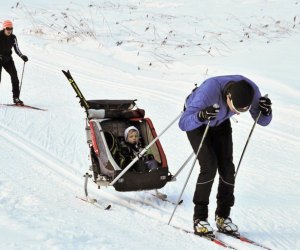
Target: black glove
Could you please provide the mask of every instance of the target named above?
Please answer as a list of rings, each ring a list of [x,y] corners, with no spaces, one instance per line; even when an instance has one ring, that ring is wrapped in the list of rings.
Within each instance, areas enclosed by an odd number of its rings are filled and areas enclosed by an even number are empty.
[[[206,120],[211,120],[215,119],[217,115],[220,110],[220,108],[219,106],[215,104],[215,105],[207,107],[198,113],[198,118],[200,122],[204,122]]]
[[[262,113],[263,115],[268,116],[269,116],[272,112],[271,104],[272,106],[271,100],[267,97],[260,97],[259,102],[259,109]]]
[[[28,57],[26,55],[22,55],[21,57],[25,63],[26,62],[28,61]]]

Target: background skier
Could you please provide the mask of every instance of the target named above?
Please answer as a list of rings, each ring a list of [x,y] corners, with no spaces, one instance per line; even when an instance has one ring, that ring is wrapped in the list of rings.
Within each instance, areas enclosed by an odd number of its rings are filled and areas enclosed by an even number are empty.
[[[262,97],[258,87],[254,82],[240,75],[230,75],[214,77],[206,80],[187,97],[185,105],[185,110],[179,122],[179,126],[183,131],[187,131],[188,138],[195,153],[197,152],[201,140],[208,121],[210,121],[208,132],[201,149],[197,157],[200,165],[200,172],[197,182],[193,200],[194,204],[194,229],[196,234],[207,234],[212,233],[213,229],[207,220],[208,216],[208,206],[211,189],[217,170],[219,174],[219,183],[217,197],[217,207],[215,213],[216,225],[219,230],[228,233],[234,233],[238,231],[238,227],[234,224],[229,216],[231,208],[234,204],[234,196],[235,168],[233,162],[233,154],[232,131],[229,118],[233,115],[248,111],[255,120],[261,111],[262,114],[258,120],[258,124],[265,126],[269,124],[272,118],[271,100],[266,97]]]
[[[28,62],[28,58],[27,56],[22,54],[18,46],[17,39],[15,35],[13,33],[13,24],[11,21],[7,20],[3,22],[3,30],[0,31],[0,83],[1,81],[1,75],[2,67],[8,72],[11,78],[13,97],[13,102],[17,105],[23,105],[23,102],[19,99],[20,93],[19,84],[19,80],[17,75],[17,71],[12,57],[12,46],[14,49],[16,54],[22,58],[24,62]]]

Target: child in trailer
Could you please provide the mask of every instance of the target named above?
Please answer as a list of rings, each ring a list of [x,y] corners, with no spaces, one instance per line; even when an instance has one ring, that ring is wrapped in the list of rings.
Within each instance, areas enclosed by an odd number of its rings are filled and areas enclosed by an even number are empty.
[[[142,146],[139,138],[140,136],[139,130],[135,127],[133,126],[129,126],[124,132],[124,139],[125,141],[121,143],[121,149],[120,147],[121,155],[123,156],[121,160],[120,161],[120,167],[124,169],[144,148]],[[155,160],[153,155],[151,154],[147,154],[142,157],[133,165],[131,169],[138,172],[150,172],[158,170],[159,166],[158,162]]]

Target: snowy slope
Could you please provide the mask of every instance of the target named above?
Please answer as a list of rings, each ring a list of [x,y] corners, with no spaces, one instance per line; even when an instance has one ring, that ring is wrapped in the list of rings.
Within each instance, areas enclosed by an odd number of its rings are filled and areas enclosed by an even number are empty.
[[[158,132],[163,130],[181,111],[184,99],[196,82],[200,84],[207,77],[225,74],[243,74],[259,84],[262,93],[268,93],[274,104],[274,118],[269,127],[256,127],[240,169],[236,185],[236,201],[231,216],[245,235],[274,249],[300,249],[299,234],[300,200],[298,186],[300,178],[299,162],[300,136],[300,102],[299,75],[300,9],[298,1],[275,0],[219,1],[149,1],[76,1],[25,1],[20,2],[10,1],[1,4],[1,19],[13,19],[21,51],[29,57],[25,70],[21,98],[27,104],[48,109],[47,112],[0,106],[0,249],[219,249],[223,249],[207,241],[179,231],[167,225],[174,206],[157,200],[147,192],[118,193],[111,188],[98,190],[91,183],[89,193],[104,205],[112,204],[111,212],[102,210],[74,198],[83,193],[83,176],[89,165],[88,148],[85,142],[85,115],[61,70],[69,69],[87,99],[108,99],[137,98],[139,107],[146,109],[146,115],[151,118]],[[192,151],[185,134],[175,124],[161,139],[167,157],[171,172],[175,173]],[[176,211],[172,224],[191,229],[193,206],[192,199],[199,166],[197,164],[183,196],[184,202]],[[232,121],[234,141],[234,160],[237,164],[253,122],[248,113],[236,117],[238,123]],[[184,183],[189,169],[190,163],[174,183],[167,184],[162,190],[172,200],[176,201]],[[11,102],[11,86],[8,74],[3,70],[0,88],[0,104]],[[215,206],[216,185],[214,185],[211,198],[209,219],[212,225]],[[260,249],[255,247],[222,237],[239,249]],[[19,58],[13,55],[20,77],[23,64]]]

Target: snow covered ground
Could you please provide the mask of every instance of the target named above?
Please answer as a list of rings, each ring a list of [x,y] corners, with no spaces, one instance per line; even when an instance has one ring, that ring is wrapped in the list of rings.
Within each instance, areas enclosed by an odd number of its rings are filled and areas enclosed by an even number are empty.
[[[205,79],[212,76],[227,74],[242,74],[256,82],[264,94],[268,94],[273,103],[273,120],[269,127],[256,127],[242,163],[236,182],[236,202],[231,215],[244,235],[273,249],[300,249],[299,233],[300,229],[299,217],[300,143],[300,93],[299,84],[300,2],[295,0],[235,0],[185,1],[181,0],[109,1],[46,1],[24,0],[20,2],[8,0],[1,4],[0,15],[2,20],[13,19],[21,51],[30,58],[25,68],[21,98],[27,104],[47,109],[47,112],[0,106],[0,249],[223,249],[210,242],[187,234],[166,225],[174,208],[171,204],[159,201],[146,192],[119,193],[112,188],[98,190],[94,185],[90,185],[90,194],[104,205],[113,204],[110,211],[101,210],[74,198],[83,193],[83,176],[89,165],[88,148],[85,142],[85,115],[61,70],[69,69],[87,99],[124,99],[137,98],[139,107],[146,109],[146,115],[151,118],[158,132],[163,130],[181,111],[184,100],[196,83],[200,84]],[[175,124],[161,139],[168,161],[171,173],[175,173],[192,151],[185,134]],[[184,203],[179,206],[171,223],[192,230],[193,198],[194,188],[199,169],[197,164],[183,196]],[[236,117],[238,124],[232,121],[234,141],[234,160],[237,164],[253,123],[248,113]],[[185,181],[190,165],[179,176],[177,181],[166,185],[162,190],[172,200],[176,201]],[[3,69],[0,90],[0,104],[11,103],[11,86],[8,74]],[[213,217],[215,206],[216,184],[211,195],[209,222],[214,226]],[[221,237],[239,249],[260,249],[225,237]],[[14,56],[20,78],[23,64],[20,58]]]

